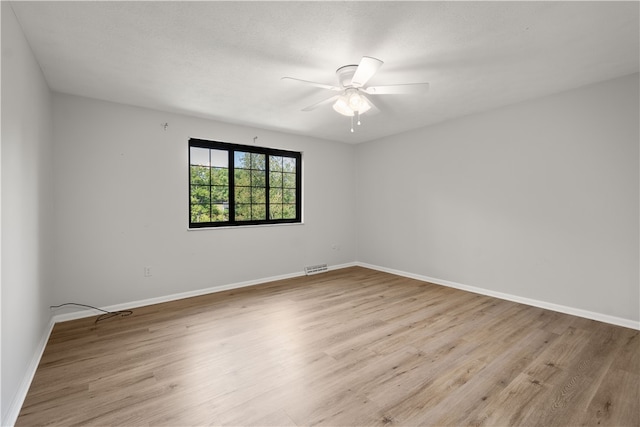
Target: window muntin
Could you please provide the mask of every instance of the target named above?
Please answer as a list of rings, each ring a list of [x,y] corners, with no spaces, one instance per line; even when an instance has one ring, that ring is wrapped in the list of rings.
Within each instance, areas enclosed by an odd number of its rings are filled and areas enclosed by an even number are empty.
[[[189,139],[189,186],[190,192],[189,215],[189,224],[191,228],[301,222],[301,153],[297,152],[195,139]]]

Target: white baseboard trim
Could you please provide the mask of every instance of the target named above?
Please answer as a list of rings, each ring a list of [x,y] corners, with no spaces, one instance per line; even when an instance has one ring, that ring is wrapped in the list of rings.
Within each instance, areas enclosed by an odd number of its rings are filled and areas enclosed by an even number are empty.
[[[351,263],[347,263],[333,266],[330,265],[328,268],[329,271],[337,270],[350,267],[358,266],[359,264],[356,262],[349,262]]]
[[[545,309],[603,322],[633,329],[640,330],[640,322],[632,320],[585,310],[543,301],[518,296],[462,284],[441,279],[416,274],[361,262],[357,262],[356,265],[363,267],[396,275],[436,284],[488,296]]]
[[[14,426],[16,422],[33,379],[43,354],[55,323],[52,317],[38,344],[38,346],[27,369],[26,374],[6,413],[1,425],[4,426]]]
[[[173,301],[193,297],[240,288],[262,284],[280,280],[303,276],[305,275],[304,271],[258,279],[224,285],[191,291],[124,303],[100,308],[106,311],[119,311],[132,309],[150,305]],[[58,314],[53,317],[55,323],[71,320],[99,315],[101,313],[88,309],[68,313]],[[339,265],[329,266],[327,270],[331,271],[358,265],[354,262]]]

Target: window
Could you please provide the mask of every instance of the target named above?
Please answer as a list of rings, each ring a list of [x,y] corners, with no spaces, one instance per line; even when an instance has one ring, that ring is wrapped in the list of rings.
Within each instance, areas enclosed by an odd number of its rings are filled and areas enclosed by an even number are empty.
[[[189,139],[189,210],[189,228],[264,224],[297,223],[301,222],[301,153],[297,152],[195,139]]]

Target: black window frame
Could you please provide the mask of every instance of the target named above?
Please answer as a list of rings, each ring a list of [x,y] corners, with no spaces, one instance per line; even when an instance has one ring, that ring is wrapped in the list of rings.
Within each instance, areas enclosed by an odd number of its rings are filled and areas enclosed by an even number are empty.
[[[224,142],[190,138],[188,144],[188,171],[189,175],[188,182],[189,189],[188,212],[189,228],[193,229],[225,227],[302,223],[302,152]],[[191,147],[202,148],[227,151],[228,156],[229,216],[229,221],[192,222],[192,196],[191,163]],[[235,166],[234,161],[236,152],[254,153],[266,155],[265,162],[265,190],[266,220],[235,220],[236,209],[235,174]],[[270,156],[296,158],[295,172],[296,176],[295,201],[295,218],[279,219],[269,219],[271,206],[269,194],[270,185]]]

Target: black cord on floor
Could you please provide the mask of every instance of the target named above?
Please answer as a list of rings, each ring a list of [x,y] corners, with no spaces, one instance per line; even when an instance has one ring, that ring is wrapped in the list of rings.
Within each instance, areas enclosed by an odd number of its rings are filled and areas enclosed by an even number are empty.
[[[134,313],[130,310],[114,311],[108,311],[89,305],[77,303],[69,302],[70,303],[65,303],[58,305],[54,305],[50,306],[51,309],[64,307],[65,306],[78,306],[93,309],[104,313],[100,315],[95,320],[94,324],[97,324],[99,321],[108,319],[119,315],[122,316],[128,316]]]

